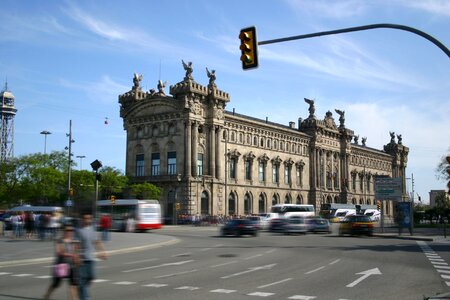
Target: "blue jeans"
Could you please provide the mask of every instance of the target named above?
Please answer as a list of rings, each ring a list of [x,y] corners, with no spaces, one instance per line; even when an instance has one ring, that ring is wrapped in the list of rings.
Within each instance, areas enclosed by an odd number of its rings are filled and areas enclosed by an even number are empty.
[[[102,229],[102,240],[105,241],[109,241],[110,237],[109,229]]]
[[[85,300],[89,299],[88,288],[89,285],[91,281],[95,279],[95,263],[96,262],[88,260],[84,260],[79,269],[80,280],[79,285],[79,296],[80,300]]]

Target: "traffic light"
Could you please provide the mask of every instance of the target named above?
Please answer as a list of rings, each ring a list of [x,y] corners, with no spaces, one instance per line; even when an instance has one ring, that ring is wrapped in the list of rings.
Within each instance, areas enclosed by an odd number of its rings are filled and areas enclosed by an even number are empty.
[[[116,198],[113,194],[110,199],[111,200],[111,204],[113,204],[114,205],[116,201]]]
[[[241,40],[240,48],[241,54],[240,60],[242,61],[242,66],[243,70],[251,69],[259,67],[258,66],[257,41],[256,32],[256,27],[252,26],[252,27],[245,28],[240,31],[239,39]]]

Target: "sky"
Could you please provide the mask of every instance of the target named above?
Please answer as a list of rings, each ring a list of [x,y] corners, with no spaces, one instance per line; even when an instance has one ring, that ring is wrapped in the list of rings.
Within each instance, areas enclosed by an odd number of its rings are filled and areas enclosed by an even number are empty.
[[[450,0],[345,0],[341,1],[249,0],[212,1],[206,0],[166,0],[136,1],[100,0],[94,1],[2,0],[0,13],[0,84],[8,83],[8,89],[15,95],[15,106],[18,110],[15,120],[14,153],[15,157],[40,152],[62,151],[68,144],[69,123],[72,119],[72,150],[77,168],[91,170],[90,163],[97,159],[107,166],[125,170],[126,137],[117,96],[131,90],[133,73],[143,74],[142,86],[145,90],[156,89],[159,78],[171,85],[182,81],[185,73],[180,60],[193,62],[194,80],[206,86],[208,82],[205,68],[216,70],[218,88],[229,93],[231,98],[226,110],[286,125],[291,121],[308,117],[308,106],[302,98],[315,99],[316,117],[324,118],[327,111],[331,111],[338,124],[337,108],[345,111],[346,125],[361,137],[367,137],[367,146],[381,150],[390,140],[390,130],[403,136],[403,144],[410,148],[407,171],[408,178],[414,178],[415,199],[420,194],[423,203],[428,202],[430,190],[444,189],[447,183],[436,179],[436,167],[443,156],[450,152],[450,59],[441,49],[419,35],[395,29],[377,29],[259,46],[259,68],[243,72],[241,66],[238,34],[243,27],[256,26],[258,41],[378,23],[388,23],[406,25],[428,33],[449,48],[450,44]],[[412,179],[407,179],[408,190],[412,192]],[[43,130],[50,131],[46,145]]]

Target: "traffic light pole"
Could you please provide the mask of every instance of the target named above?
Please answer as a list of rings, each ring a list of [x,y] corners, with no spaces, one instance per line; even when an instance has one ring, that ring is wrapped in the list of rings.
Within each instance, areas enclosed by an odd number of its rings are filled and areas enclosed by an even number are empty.
[[[289,37],[270,40],[263,41],[259,41],[257,45],[263,45],[283,42],[302,39],[310,38],[328,35],[344,33],[360,31],[382,28],[386,28],[397,29],[406,31],[411,32],[420,36],[428,40],[434,44],[438,47],[450,58],[450,50],[446,46],[436,39],[430,35],[424,32],[414,28],[408,26],[393,24],[381,23],[383,24],[374,24],[362,26],[346,28],[336,30],[326,31],[320,32]]]

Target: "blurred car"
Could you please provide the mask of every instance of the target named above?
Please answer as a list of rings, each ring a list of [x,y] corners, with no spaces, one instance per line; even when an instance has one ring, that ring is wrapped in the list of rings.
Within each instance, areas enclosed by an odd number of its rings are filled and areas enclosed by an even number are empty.
[[[288,218],[287,217],[286,222],[284,228],[284,234],[296,234],[301,233],[305,234],[308,230],[308,226],[306,222],[306,218],[298,216],[293,216]]]
[[[0,221],[3,221],[4,223],[4,230],[12,230],[11,218],[11,214],[8,212],[7,212],[0,215]]]
[[[255,226],[256,226],[258,230],[261,230],[262,228],[262,218],[259,216],[249,216],[245,219],[247,219],[253,222]]]
[[[269,224],[269,228],[268,228],[270,232],[284,232],[285,226],[287,224],[287,220],[284,218],[274,218],[270,220]]]
[[[258,229],[255,225],[253,221],[246,219],[235,219],[227,222],[221,227],[220,231],[222,236],[232,235],[235,236],[248,235],[257,236],[258,234]]]
[[[352,235],[372,235],[374,228],[374,224],[368,216],[362,215],[353,215],[345,218],[341,223],[339,229],[339,235],[349,234]]]
[[[330,223],[327,219],[321,218],[308,218],[307,217],[306,222],[308,226],[308,231],[313,233],[322,232],[331,233],[331,228]]]

